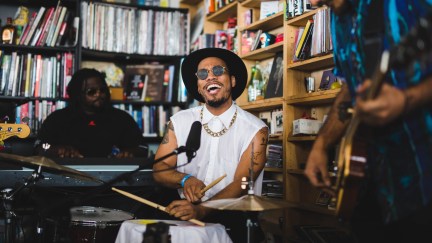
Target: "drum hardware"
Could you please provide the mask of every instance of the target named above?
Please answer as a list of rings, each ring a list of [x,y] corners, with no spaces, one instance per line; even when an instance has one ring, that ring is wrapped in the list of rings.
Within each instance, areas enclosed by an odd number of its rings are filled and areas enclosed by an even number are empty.
[[[10,188],[2,189],[1,194],[2,206],[4,211],[5,225],[5,234],[4,236],[5,242],[11,243],[15,242],[16,228],[16,215],[14,211],[12,206],[14,201],[15,195],[30,184],[36,183],[39,179],[43,178],[41,171],[42,167],[39,165],[38,169],[33,172],[30,177],[27,178],[23,184],[14,190]]]
[[[86,206],[82,206],[78,207],[73,207],[70,209],[71,219],[68,236],[69,235],[71,242],[78,243],[90,242],[95,243],[114,243],[119,229],[123,221],[133,219],[133,215],[125,211],[100,207]]]
[[[231,198],[225,199],[211,200],[201,203],[201,205],[207,207],[219,210],[229,210],[242,211],[246,212],[247,242],[249,243],[254,242],[253,235],[253,229],[258,227],[258,223],[253,221],[250,213],[254,212],[275,209],[277,209],[289,207],[289,203],[285,201],[261,197],[254,194],[253,168],[254,148],[252,141],[251,158],[251,164],[249,170],[249,181],[243,176],[241,185],[242,189],[246,189],[248,186],[248,194],[238,198]]]
[[[37,183],[39,180],[45,178],[42,174],[43,169],[50,173],[59,174],[63,176],[72,177],[82,180],[97,182],[103,182],[95,178],[80,171],[60,165],[48,158],[40,156],[34,156],[28,157],[17,155],[4,153],[0,153],[0,157],[19,164],[24,167],[35,169],[29,177],[24,180],[24,183],[15,189],[5,189],[1,191],[1,197],[5,220],[5,242],[11,243],[15,242],[16,234],[16,215],[12,206],[16,195],[22,190],[28,186],[28,185]],[[38,224],[36,227],[36,232],[39,238],[43,235],[44,228]]]
[[[17,163],[24,167],[32,168],[44,168],[47,172],[55,174],[59,174],[64,176],[71,177],[86,181],[90,181],[102,183],[104,182],[85,173],[65,166],[60,165],[48,158],[43,156],[31,156],[29,157],[12,154],[0,153],[0,157]]]
[[[169,224],[162,222],[158,222],[156,223],[148,224],[146,228],[146,230],[143,234],[143,242],[141,243],[170,243],[171,241],[171,237],[169,233],[169,230],[170,224]]]

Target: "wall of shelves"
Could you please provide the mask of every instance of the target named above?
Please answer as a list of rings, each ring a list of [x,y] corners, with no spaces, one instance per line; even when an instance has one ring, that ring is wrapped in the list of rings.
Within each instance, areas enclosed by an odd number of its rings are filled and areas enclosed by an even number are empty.
[[[237,16],[237,39],[241,37],[242,31],[261,29],[272,34],[284,33],[284,41],[262,48],[239,55],[244,61],[248,69],[258,61],[265,64],[271,61],[278,52],[283,52],[284,63],[283,84],[283,96],[281,97],[248,102],[246,90],[236,101],[242,108],[256,115],[264,111],[283,109],[283,133],[275,137],[270,137],[269,143],[279,143],[283,145],[284,152],[283,159],[283,168],[264,168],[265,175],[282,180],[284,185],[284,197],[292,206],[284,216],[286,221],[285,232],[295,234],[294,225],[307,224],[319,224],[331,226],[338,226],[337,220],[334,216],[333,211],[328,209],[327,205],[319,205],[315,202],[320,191],[312,187],[303,172],[305,163],[316,135],[292,135],[292,121],[301,118],[303,114],[311,115],[312,111],[320,120],[327,113],[331,104],[340,90],[319,90],[307,94],[304,82],[304,77],[315,77],[315,88],[319,87],[320,82],[323,71],[333,68],[333,55],[330,51],[305,60],[293,61],[293,54],[295,50],[295,33],[298,28],[305,26],[307,21],[313,18],[319,9],[306,12],[299,16],[286,20],[282,11],[263,19],[259,19],[261,1],[253,0],[247,0],[240,2],[234,2],[205,18],[204,33],[214,33],[219,29],[225,29],[227,18]],[[244,23],[243,13],[252,8],[253,15],[252,22],[249,26]],[[241,40],[239,39],[237,49],[241,51]]]
[[[177,100],[177,92],[180,61],[189,52],[189,17],[187,8],[167,8],[143,6],[139,6],[135,4],[126,4],[104,3],[98,0],[94,1],[80,0],[62,0],[60,5],[66,7],[73,17],[80,17],[80,23],[77,44],[73,46],[61,46],[49,47],[45,45],[41,46],[23,45],[0,44],[0,49],[2,56],[14,52],[26,55],[29,53],[33,55],[54,56],[60,53],[71,53],[74,59],[71,75],[80,68],[83,61],[98,61],[114,63],[125,71],[126,65],[134,65],[155,62],[167,65],[174,65],[175,69],[173,77],[174,79],[172,102],[162,101],[155,101],[149,102],[132,100],[112,101],[116,105],[126,105],[138,110],[145,106],[163,106],[165,110],[175,106],[186,107],[186,103]],[[90,36],[87,30],[88,24],[83,23],[84,16],[89,17],[82,11],[82,3],[86,3],[96,5],[110,6],[114,8],[118,7],[124,9],[130,8],[136,11],[142,11],[147,10],[156,13],[164,13],[173,15],[178,13],[185,25],[184,31],[180,34],[182,38],[175,38],[187,40],[180,45],[185,49],[171,55],[153,55],[147,54],[143,55],[136,52],[127,53],[96,50],[89,48],[83,48],[83,35]],[[58,2],[57,0],[38,0],[34,1],[22,0],[7,0],[0,2],[0,19],[6,19],[6,17],[14,17],[16,11],[19,6],[24,6],[29,8],[29,19],[32,12],[37,12],[42,6],[47,9],[51,7],[55,8]],[[18,106],[28,102],[41,101],[53,102],[58,100],[67,101],[64,96],[58,95],[54,98],[48,98],[30,95],[26,97],[21,95],[13,98],[6,94],[0,97],[0,102],[11,102]],[[37,132],[37,127],[33,127],[32,132]],[[180,30],[179,26],[170,29]],[[156,139],[148,137],[150,142]],[[101,33],[94,30],[94,35]],[[105,16],[103,15],[97,15],[95,11],[94,16]],[[161,79],[161,85],[165,81]],[[38,121],[36,126],[41,125]],[[105,17],[108,18],[108,11]],[[201,1],[195,1],[196,4]]]

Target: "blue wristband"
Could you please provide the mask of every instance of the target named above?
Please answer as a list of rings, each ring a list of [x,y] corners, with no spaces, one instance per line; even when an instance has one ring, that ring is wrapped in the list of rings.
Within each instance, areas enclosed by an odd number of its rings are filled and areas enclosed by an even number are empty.
[[[193,175],[188,174],[186,175],[182,178],[182,179],[180,183],[182,188],[183,188],[185,183],[187,179],[188,179]]]

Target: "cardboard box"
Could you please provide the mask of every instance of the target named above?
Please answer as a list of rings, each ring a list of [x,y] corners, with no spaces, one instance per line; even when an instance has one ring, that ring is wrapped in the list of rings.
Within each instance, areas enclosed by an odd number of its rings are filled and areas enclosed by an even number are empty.
[[[123,95],[124,89],[121,87],[109,87],[111,95],[111,100],[125,100],[123,99]]]
[[[293,121],[293,135],[302,134],[309,134],[314,135],[312,134],[317,134],[323,123],[323,122],[317,120],[307,119],[298,119]]]

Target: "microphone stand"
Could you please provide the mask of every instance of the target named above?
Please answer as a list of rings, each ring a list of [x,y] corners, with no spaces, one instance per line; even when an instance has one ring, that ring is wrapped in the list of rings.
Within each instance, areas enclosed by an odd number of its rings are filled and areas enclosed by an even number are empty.
[[[152,165],[165,159],[169,157],[183,153],[189,150],[185,146],[181,146],[169,153],[157,159],[151,159],[153,160],[138,166],[136,169],[121,174],[109,181],[104,183],[101,185],[96,187],[95,189],[88,192],[83,196],[79,196],[79,198],[67,198],[56,203],[52,205],[45,209],[43,213],[46,213],[59,208],[60,206],[69,205],[68,202],[70,203],[71,201],[76,205],[91,198],[100,193],[110,189],[113,185],[121,181],[125,181],[139,171],[143,169],[149,165]],[[169,168],[152,172],[154,173],[166,171],[175,169],[180,166],[175,166]],[[188,163],[184,164],[185,165]]]
[[[183,153],[188,151],[188,150],[185,146],[181,146],[170,153],[169,153],[157,159],[153,159],[153,161],[148,162],[144,165],[140,165],[135,169],[131,171],[126,172],[119,175],[108,182],[105,183],[101,186],[106,187],[111,186],[118,182],[125,181],[127,182],[127,179],[150,164],[151,165],[152,165],[161,161],[169,157]],[[176,166],[157,171],[153,171],[153,173],[156,173],[175,169],[179,167],[180,166]],[[189,158],[188,160],[188,164],[190,162]]]
[[[33,173],[25,180],[24,184],[20,186],[14,190],[9,188],[3,189],[1,192],[1,198],[5,216],[5,229],[4,238],[5,242],[10,243],[15,242],[16,224],[15,219],[16,215],[13,209],[13,204],[15,195],[23,189],[30,184],[36,183],[42,176],[41,166],[39,166],[37,170],[33,171]]]

